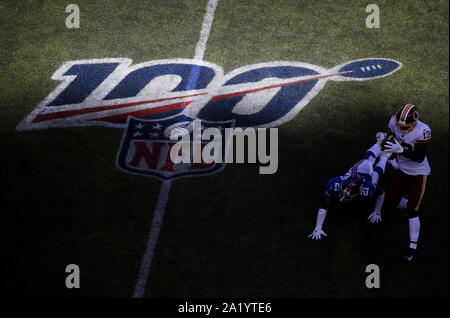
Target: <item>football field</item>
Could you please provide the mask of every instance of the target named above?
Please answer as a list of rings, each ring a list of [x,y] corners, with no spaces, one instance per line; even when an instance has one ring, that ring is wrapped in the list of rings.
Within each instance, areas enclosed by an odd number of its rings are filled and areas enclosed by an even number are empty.
[[[2,39],[0,110],[1,125],[2,231],[4,245],[2,281],[3,289],[9,297],[132,297],[140,280],[143,297],[449,297],[449,65],[448,0],[376,1],[380,11],[380,28],[366,28],[366,0],[279,0],[147,0],[77,0],[80,16],[80,27],[71,29],[66,27],[66,1],[2,0],[0,4]],[[194,59],[219,65],[225,74],[242,67],[263,63],[286,61],[314,65],[328,70],[351,61],[367,58],[391,59],[401,63],[401,67],[388,76],[361,81],[327,81],[323,88],[294,116],[278,126],[278,171],[274,174],[259,174],[259,164],[240,163],[228,164],[219,173],[173,180],[166,192],[160,179],[127,173],[117,167],[116,158],[125,128],[96,125],[72,125],[39,129],[18,129],[18,125],[61,84],[51,76],[67,61],[102,59],[131,58],[132,64],[171,59]],[[400,262],[400,254],[409,241],[407,220],[400,213],[384,216],[381,224],[372,224],[367,219],[372,207],[345,204],[329,212],[323,227],[328,236],[317,242],[307,237],[314,229],[317,212],[328,178],[343,175],[376,142],[375,133],[388,130],[387,123],[399,107],[411,102],[419,108],[420,119],[431,127],[432,137],[428,157],[432,170],[420,213],[421,225],[418,257],[411,265]],[[380,288],[366,288],[366,267],[376,263],[380,269]],[[77,264],[80,270],[80,288],[66,288],[67,264]],[[389,165],[379,183],[387,190],[396,171]],[[149,238],[156,213],[160,213],[157,233]],[[148,242],[155,246],[149,262]],[[143,282],[138,273],[149,270]]]

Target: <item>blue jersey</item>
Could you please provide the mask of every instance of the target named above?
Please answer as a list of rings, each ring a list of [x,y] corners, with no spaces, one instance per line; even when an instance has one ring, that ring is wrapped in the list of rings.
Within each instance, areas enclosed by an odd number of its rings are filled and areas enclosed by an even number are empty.
[[[353,199],[358,200],[369,200],[375,197],[376,191],[376,186],[372,183],[372,179],[371,174],[359,173],[363,178],[363,183],[360,189],[360,193]],[[341,181],[346,178],[347,174],[343,176],[335,177],[330,179],[327,183],[326,189],[326,193],[329,198],[340,200],[340,191]]]
[[[385,165],[386,165],[387,158],[380,159],[378,163],[374,166],[376,160],[380,154],[381,146],[377,143],[367,150],[363,159],[356,163],[348,170],[346,174],[338,177],[331,178],[327,183],[326,190],[326,194],[329,198],[344,202],[349,201],[354,199],[359,200],[368,200],[373,199],[376,195],[376,186],[380,177],[384,174]],[[341,188],[343,180],[352,182],[350,179],[353,175],[359,175],[362,179],[362,184],[358,180],[359,193],[357,192],[350,195],[348,193],[344,194]],[[344,186],[346,191],[348,191],[348,184]]]

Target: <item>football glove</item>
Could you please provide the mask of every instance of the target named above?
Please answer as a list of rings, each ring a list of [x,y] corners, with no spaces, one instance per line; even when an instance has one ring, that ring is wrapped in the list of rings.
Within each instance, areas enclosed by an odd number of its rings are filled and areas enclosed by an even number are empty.
[[[399,154],[403,153],[404,149],[402,145],[401,145],[394,137],[393,142],[389,141],[386,142],[385,149],[383,150],[388,151]]]
[[[317,228],[315,229],[314,229],[313,233],[312,233],[307,237],[311,237],[314,240],[319,240],[321,239],[321,235],[327,236],[327,235],[321,228]]]
[[[384,140],[387,135],[387,133],[382,132],[378,132],[376,135],[377,144],[381,145],[382,141]]]
[[[368,220],[372,223],[377,223],[382,221],[381,214],[380,212],[376,211],[375,211],[369,215]]]

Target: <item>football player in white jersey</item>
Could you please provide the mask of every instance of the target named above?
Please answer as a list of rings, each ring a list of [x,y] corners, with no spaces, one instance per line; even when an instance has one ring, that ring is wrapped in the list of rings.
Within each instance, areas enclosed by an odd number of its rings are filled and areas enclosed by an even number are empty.
[[[420,229],[419,208],[424,195],[426,186],[431,170],[427,158],[428,144],[431,140],[431,131],[430,127],[418,119],[419,114],[415,105],[411,104],[406,104],[399,109],[395,115],[391,117],[389,124],[390,131],[395,137],[388,141],[384,144],[383,150],[392,152],[396,154],[397,164],[397,171],[387,193],[383,211],[391,211],[401,203],[402,197],[408,193],[408,199],[406,205],[406,213],[409,224],[409,233],[410,241],[408,250],[403,257],[405,261],[412,261],[416,254],[417,247]]]

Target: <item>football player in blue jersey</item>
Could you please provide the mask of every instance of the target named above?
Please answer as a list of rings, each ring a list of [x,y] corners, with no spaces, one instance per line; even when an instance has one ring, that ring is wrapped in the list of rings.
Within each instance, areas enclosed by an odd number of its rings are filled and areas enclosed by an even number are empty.
[[[386,164],[393,152],[387,151],[381,151],[381,144],[386,136],[384,133],[377,133],[377,143],[370,147],[365,154],[364,159],[352,166],[345,175],[332,178],[327,182],[325,195],[322,203],[318,211],[315,229],[308,237],[319,240],[322,235],[327,236],[327,234],[322,230],[322,226],[327,214],[327,210],[334,204],[348,202],[354,200],[372,200],[376,198],[375,211],[369,215],[369,219],[373,224],[381,220],[380,214],[376,212],[380,209],[384,198],[384,190],[377,186],[379,178],[384,174]]]

